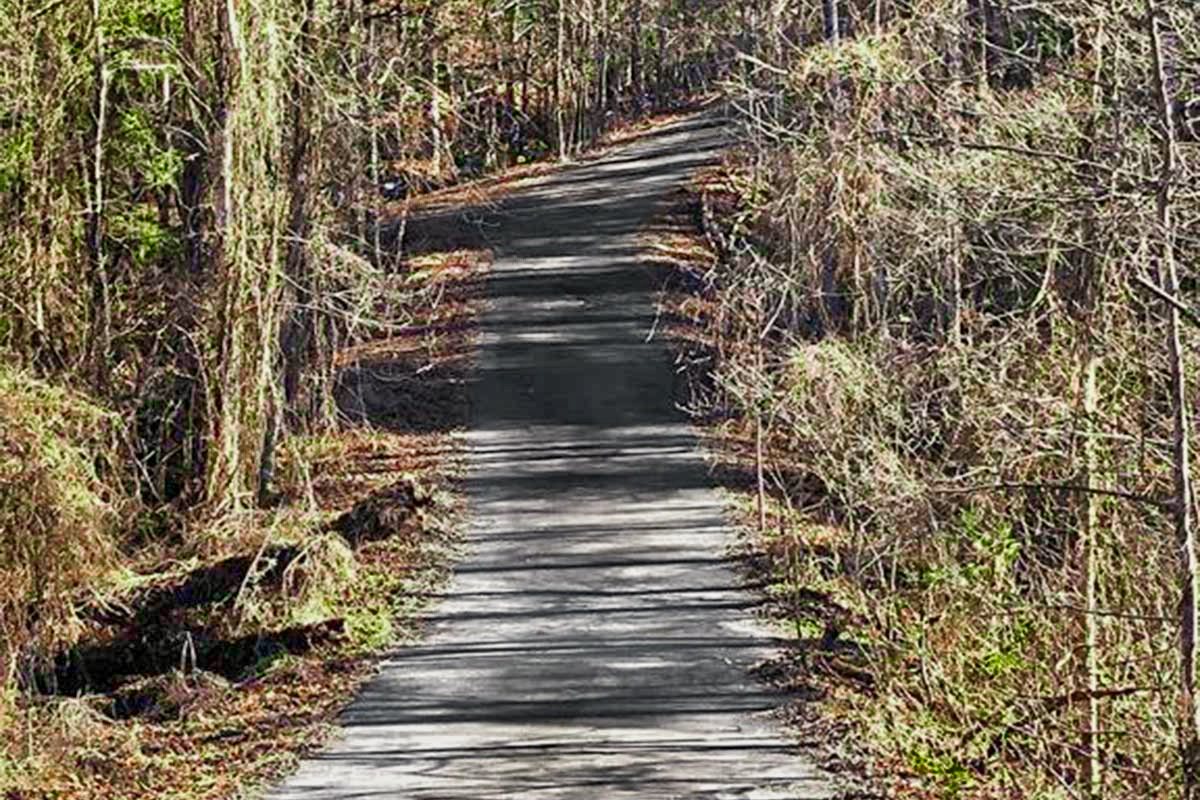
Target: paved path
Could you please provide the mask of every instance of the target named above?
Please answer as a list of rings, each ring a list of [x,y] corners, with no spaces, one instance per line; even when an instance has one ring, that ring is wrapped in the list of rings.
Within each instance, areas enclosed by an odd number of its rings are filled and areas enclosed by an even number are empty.
[[[722,130],[701,119],[670,126],[596,163],[566,171],[507,201],[494,218],[497,250],[473,402],[469,496],[473,511],[471,550],[432,619],[428,640],[394,655],[344,715],[344,739],[304,763],[298,774],[271,796],[277,800],[336,798],[581,800],[695,798],[811,798],[832,796],[830,784],[783,738],[765,714],[782,700],[749,677],[746,670],[767,654],[764,634],[754,626],[752,603],[721,556],[728,543],[719,497],[713,492],[688,424],[673,407],[673,365],[662,343],[647,341],[653,322],[653,279],[637,262],[637,233],[691,169],[714,158]]]

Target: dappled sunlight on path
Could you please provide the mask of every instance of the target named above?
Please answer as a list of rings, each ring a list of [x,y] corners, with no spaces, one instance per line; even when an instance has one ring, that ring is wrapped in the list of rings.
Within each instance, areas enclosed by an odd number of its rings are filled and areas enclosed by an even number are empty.
[[[720,503],[686,420],[674,406],[674,370],[665,348],[650,336],[654,324],[653,277],[639,261],[638,231],[693,168],[712,161],[724,136],[721,127],[704,116],[660,130],[603,161],[561,173],[503,202],[485,228],[496,253],[472,398],[468,492],[473,518],[470,553],[430,620],[427,641],[396,653],[343,717],[344,739],[308,762],[273,798],[525,798],[812,798],[833,796],[832,784],[784,738],[770,714],[784,699],[750,677],[750,668],[770,655],[770,638],[755,624],[753,595],[742,589],[725,556],[728,540]]]

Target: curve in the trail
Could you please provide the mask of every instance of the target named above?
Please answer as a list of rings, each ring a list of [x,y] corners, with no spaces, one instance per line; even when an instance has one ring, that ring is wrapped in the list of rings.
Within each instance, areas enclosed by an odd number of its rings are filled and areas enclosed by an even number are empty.
[[[601,800],[625,798],[812,798],[832,796],[832,784],[784,736],[769,715],[783,700],[749,676],[750,667],[769,654],[769,637],[755,625],[752,604],[724,557],[728,542],[721,506],[687,422],[673,405],[673,364],[663,344],[649,340],[654,318],[654,279],[639,261],[638,233],[694,168],[713,159],[724,133],[709,117],[699,117],[659,130],[599,162],[565,171],[504,202],[492,222],[497,254],[489,284],[477,378],[473,386],[468,493],[472,516],[470,550],[431,620],[426,641],[395,653],[344,714],[341,741],[303,763],[298,773],[270,796],[276,800],[387,798],[422,800]]]

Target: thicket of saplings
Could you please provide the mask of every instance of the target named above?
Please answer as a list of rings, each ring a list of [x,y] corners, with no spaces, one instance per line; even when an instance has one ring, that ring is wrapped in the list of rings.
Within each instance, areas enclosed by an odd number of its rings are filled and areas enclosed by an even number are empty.
[[[870,661],[874,687],[849,700],[888,768],[922,776],[950,797],[1197,797],[1195,689],[1196,551],[1190,447],[1198,392],[1196,265],[1200,233],[1198,120],[1200,20],[1191,4],[1166,0],[1056,0],[1034,4],[962,0],[802,2],[756,16],[757,60],[747,62],[736,87],[748,141],[734,173],[742,206],[715,280],[725,289],[718,385],[764,431],[766,486],[778,500],[766,532],[802,635],[860,645]]]
[[[276,507],[288,488],[279,474],[304,475],[304,437],[338,427],[336,353],[347,344],[402,328],[427,302],[422,287],[397,269],[400,245],[381,213],[377,185],[397,176],[414,190],[455,180],[455,171],[502,165],[582,146],[628,109],[643,109],[705,81],[716,57],[721,14],[668,2],[384,2],[380,0],[58,0],[0,0],[0,377],[0,731],[0,779],[25,738],[9,736],[26,693],[53,688],[55,670],[81,633],[80,607],[101,604],[116,587],[138,584],[163,561],[220,556],[277,534],[305,538],[304,516],[283,525]],[[345,554],[330,551],[323,560],[336,564]]]

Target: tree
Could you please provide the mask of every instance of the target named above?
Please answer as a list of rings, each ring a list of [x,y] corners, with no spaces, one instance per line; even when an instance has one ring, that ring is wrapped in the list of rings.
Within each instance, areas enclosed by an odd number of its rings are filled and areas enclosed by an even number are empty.
[[[1176,129],[1164,30],[1168,22],[1156,0],[1146,0],[1146,16],[1152,60],[1151,87],[1156,97],[1160,116],[1160,167],[1156,198],[1158,230],[1157,272],[1167,299],[1167,348],[1171,379],[1171,412],[1174,422],[1172,455],[1174,479],[1173,512],[1176,537],[1181,559],[1180,572],[1180,746],[1185,798],[1200,798],[1200,706],[1197,695],[1198,645],[1197,641],[1198,603],[1200,599],[1200,563],[1192,514],[1194,498],[1191,482],[1192,461],[1190,442],[1191,431],[1184,350],[1181,339],[1180,283],[1176,260],[1176,234],[1173,213],[1173,192],[1177,182]]]

